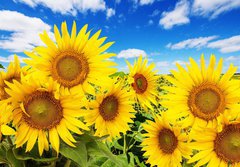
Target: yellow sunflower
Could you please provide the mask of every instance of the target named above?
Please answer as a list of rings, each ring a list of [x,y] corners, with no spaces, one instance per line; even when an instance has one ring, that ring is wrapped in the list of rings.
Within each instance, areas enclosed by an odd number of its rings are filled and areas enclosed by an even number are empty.
[[[208,67],[205,66],[205,61],[202,55],[200,62],[201,64],[200,68],[197,64],[191,57],[190,60],[190,64],[187,64],[187,71],[181,66],[177,63],[178,71],[172,70],[171,72],[174,77],[167,76],[168,80],[176,86],[170,86],[162,88],[170,92],[164,98],[168,99],[161,103],[168,108],[173,108],[171,115],[175,118],[180,118],[184,117],[183,121],[185,126],[201,126],[199,125],[206,126],[208,124],[216,126],[221,117],[224,112],[229,112],[233,110],[229,110],[232,106],[240,101],[240,93],[239,95],[240,87],[238,81],[234,80],[231,80],[231,78],[237,70],[237,67],[233,67],[232,63],[226,73],[222,76],[222,68],[223,62],[222,57],[219,61],[216,68],[215,67],[216,60],[214,55],[211,55],[210,60]],[[236,114],[238,112],[232,111]]]
[[[11,82],[11,84],[14,80],[18,80],[19,81],[21,77],[21,69],[19,60],[17,56],[18,55],[14,55],[14,59],[13,62],[10,62],[6,72],[5,71],[1,71],[0,74],[0,125],[1,129],[0,137],[1,139],[3,133],[3,135],[11,135],[15,134],[15,131],[13,129],[6,125],[7,124],[11,121],[12,117],[12,112],[13,108],[12,105],[9,104],[9,99],[8,101],[9,96],[4,89],[8,87],[5,82]]]
[[[113,62],[107,60],[116,54],[104,52],[114,43],[110,42],[103,44],[107,37],[98,38],[102,30],[97,31],[91,38],[89,38],[91,30],[87,32],[88,25],[85,25],[77,35],[76,28],[77,30],[75,21],[73,24],[71,33],[70,35],[68,31],[66,22],[63,22],[61,26],[61,35],[56,25],[54,27],[54,32],[56,43],[50,38],[46,31],[40,35],[41,39],[46,45],[46,47],[42,46],[36,47],[33,52],[25,52],[31,59],[24,61],[28,64],[38,69],[43,72],[48,76],[50,76],[60,84],[65,87],[72,88],[78,86],[87,92],[93,93],[93,88],[87,83],[94,83],[96,84],[103,81],[104,77],[106,77],[111,74],[115,72],[116,69],[110,67],[117,64]],[[99,80],[99,76],[101,76],[101,80]]]
[[[192,151],[186,142],[188,139],[186,134],[182,132],[180,126],[174,125],[176,126],[171,126],[169,123],[167,118],[165,114],[162,115],[164,116],[158,116],[158,114],[155,118],[155,122],[149,121],[147,121],[147,124],[144,124],[143,127],[147,132],[148,133],[144,134],[147,138],[143,139],[142,146],[143,146],[142,150],[146,151],[143,156],[148,156],[147,164],[148,163],[152,164],[150,165],[152,166],[171,167],[181,167],[182,157],[189,159],[191,154],[192,154]]]
[[[9,65],[6,72],[5,71],[1,71],[0,74],[0,100],[2,101],[8,99],[9,95],[5,92],[5,88],[7,88],[7,85],[5,83],[6,81],[11,82],[13,82],[13,80],[17,80],[19,81],[21,77],[21,69],[19,60],[17,56],[15,54],[14,56],[14,61],[9,63]]]
[[[88,131],[88,127],[81,121],[78,118],[82,117],[83,113],[80,108],[81,108],[81,104],[78,103],[83,99],[84,95],[74,96],[66,89],[59,89],[59,85],[51,79],[47,82],[40,82],[45,80],[38,77],[39,80],[37,80],[33,77],[32,79],[22,79],[21,82],[14,80],[13,83],[6,82],[9,88],[5,89],[10,96],[10,102],[15,106],[13,113],[13,124],[16,128],[15,143],[17,148],[23,146],[26,142],[26,151],[31,151],[37,140],[38,144],[39,154],[42,155],[44,149],[47,150],[49,149],[49,140],[55,152],[59,152],[59,148],[60,142],[59,136],[64,142],[73,147],[75,140],[69,130],[75,133],[79,134],[83,133],[78,129],[80,128]]]
[[[90,110],[87,113],[85,117],[86,122],[90,125],[94,124],[96,130],[95,135],[98,136],[110,135],[110,136],[109,140],[120,135],[120,132],[124,133],[128,130],[130,130],[128,123],[133,123],[132,117],[133,119],[134,117],[133,112],[136,112],[135,111],[132,106],[133,102],[133,100],[131,100],[132,93],[128,92],[124,89],[122,87],[121,81],[116,83],[113,83],[112,86],[106,89],[102,88],[103,93],[100,93],[96,95],[96,100],[90,102],[89,106]]]
[[[227,166],[236,167],[240,167],[240,120],[239,118],[235,120],[231,120],[229,116],[224,114],[225,115],[222,123],[219,128],[211,127],[195,130],[194,133],[191,133],[191,138],[193,138],[195,142],[190,143],[191,148],[199,151],[187,162],[190,163],[197,162],[194,166],[202,166],[208,163],[207,167],[229,167]],[[240,112],[240,106],[233,108]]]
[[[131,85],[131,87],[135,95],[134,94],[136,102],[137,101],[146,109],[147,107],[153,110],[153,108],[151,104],[152,103],[156,105],[157,104],[156,100],[156,96],[158,96],[157,91],[157,82],[158,76],[156,75],[156,71],[153,71],[154,66],[155,67],[154,63],[153,63],[148,66],[147,67],[147,63],[148,61],[146,57],[143,61],[142,58],[142,56],[140,56],[137,61],[136,60],[133,66],[127,61],[128,66],[130,71],[129,76],[129,81]]]

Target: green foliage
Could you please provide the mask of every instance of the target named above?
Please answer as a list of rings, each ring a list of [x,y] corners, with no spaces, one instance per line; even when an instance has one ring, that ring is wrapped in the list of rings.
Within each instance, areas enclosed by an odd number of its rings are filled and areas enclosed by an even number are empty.
[[[1,63],[0,66],[0,68],[4,69],[4,67]]]

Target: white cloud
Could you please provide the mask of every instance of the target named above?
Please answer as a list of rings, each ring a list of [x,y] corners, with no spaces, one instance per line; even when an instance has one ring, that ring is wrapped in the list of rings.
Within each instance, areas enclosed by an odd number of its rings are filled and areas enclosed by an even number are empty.
[[[152,17],[156,16],[160,14],[160,10],[156,9],[155,9],[151,15],[148,16]]]
[[[153,56],[158,56],[162,54],[159,52],[152,52],[148,55]]]
[[[233,52],[240,51],[240,35],[236,35],[238,36],[232,36],[232,37],[221,40],[219,40],[209,43],[207,47],[210,48],[215,48],[220,50],[220,52],[225,53],[229,53]]]
[[[171,64],[167,61],[158,61],[160,62],[156,62],[156,66],[159,67],[167,67]]]
[[[147,5],[151,4],[156,0],[141,0],[139,1],[140,5]]]
[[[240,60],[240,56],[230,56],[224,59],[227,61],[239,61]]]
[[[125,59],[138,57],[141,56],[146,57],[147,55],[145,51],[144,50],[136,49],[133,48],[133,49],[122,50],[117,56],[117,58],[125,58]]]
[[[39,5],[46,7],[50,9],[54,12],[56,13],[57,12],[65,15],[66,14],[70,14],[75,16],[77,13],[78,12],[84,13],[88,11],[94,12],[98,11],[102,11],[106,10],[106,4],[104,0],[13,0],[16,2],[24,3],[27,5],[28,5],[33,8]]]
[[[210,17],[210,19],[216,18],[218,16],[222,13],[235,9],[240,7],[240,1],[238,0],[194,0],[192,7],[193,14],[202,16],[206,17]]]
[[[171,29],[173,26],[186,24],[190,22],[189,17],[188,19],[189,11],[189,2],[185,0],[180,0],[176,5],[174,10],[169,12],[164,12],[162,13],[162,17],[159,22],[159,24],[163,26],[164,29]]]
[[[40,19],[35,17],[29,17],[21,13],[14,11],[5,10],[1,10],[0,13],[0,30],[10,32],[10,36],[4,36],[4,38],[0,38],[0,48],[8,50],[12,52],[22,52],[25,50],[31,50],[34,46],[39,45],[43,45],[42,41],[40,39],[39,34],[43,32],[45,30],[51,35],[49,36],[53,36],[53,34],[49,31],[51,30],[51,26],[47,24]]]
[[[8,63],[13,61],[14,59],[14,55],[11,55],[7,57],[0,56],[0,62],[3,63]],[[24,63],[23,60],[24,59],[28,59],[26,57],[18,56],[20,63]]]
[[[140,5],[141,6],[146,5],[150,5],[154,3],[156,1],[154,0],[130,0],[133,2],[134,6],[132,7],[136,8]]]
[[[181,65],[185,65],[189,62],[187,62],[180,60],[176,60],[172,62],[172,65],[176,65],[177,64]]]
[[[115,10],[111,8],[108,8],[106,12],[107,19],[108,19],[113,16],[115,15]]]
[[[149,20],[148,23],[148,25],[153,25],[154,24],[153,20]]]
[[[129,67],[127,66],[121,66],[120,68],[119,66],[119,71],[123,71],[124,73],[128,73],[129,71]]]
[[[167,46],[165,47],[172,49],[178,49],[193,48],[198,48],[198,49],[202,47],[205,47],[208,43],[208,42],[213,40],[214,39],[218,37],[216,36],[210,36],[208,37],[203,37],[193,38],[182,41],[175,44],[170,44],[172,43],[167,44]]]

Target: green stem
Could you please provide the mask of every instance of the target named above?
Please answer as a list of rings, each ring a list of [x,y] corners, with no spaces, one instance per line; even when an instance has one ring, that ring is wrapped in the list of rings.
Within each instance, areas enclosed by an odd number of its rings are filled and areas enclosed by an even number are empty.
[[[126,154],[126,135],[124,133],[124,144],[123,153]]]
[[[10,137],[11,136],[7,136],[7,140],[11,146],[13,145],[12,141]]]
[[[64,166],[65,167],[70,167],[71,162],[70,158],[69,160],[68,158]]]

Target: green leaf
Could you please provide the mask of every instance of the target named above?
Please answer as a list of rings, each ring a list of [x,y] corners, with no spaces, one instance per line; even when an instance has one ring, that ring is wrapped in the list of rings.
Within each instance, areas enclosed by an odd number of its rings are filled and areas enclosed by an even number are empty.
[[[6,156],[10,166],[13,167],[24,167],[24,162],[20,160],[16,159],[16,158],[13,153],[12,149],[9,149],[6,154]]]
[[[77,147],[72,147],[68,145],[63,142],[61,143],[59,152],[64,156],[67,158],[71,159],[72,160],[80,166],[83,167],[87,167],[87,161],[88,159],[87,154],[86,143],[82,141],[78,141],[75,145]]]
[[[0,162],[7,163],[8,163],[7,159],[6,158],[6,150],[4,146],[3,147],[3,143],[0,143]]]
[[[50,162],[55,161],[59,158],[57,157],[40,157],[38,152],[37,147],[35,147],[30,151],[32,152],[25,152],[25,149],[19,148],[13,148],[13,153],[16,158],[16,159],[24,161],[25,160],[33,160],[39,162]]]
[[[93,141],[88,143],[87,146],[88,150],[93,153],[93,149],[96,152],[101,153],[99,154],[103,154],[101,155],[109,158],[109,159],[120,166],[122,166],[117,157],[113,154],[112,153],[109,149],[104,143],[97,141],[93,140]]]
[[[1,64],[0,63],[0,68],[5,69],[3,65]]]
[[[123,71],[117,72],[109,76],[112,77],[118,77],[123,78],[125,78],[123,77],[127,75],[123,72],[121,72]]]

